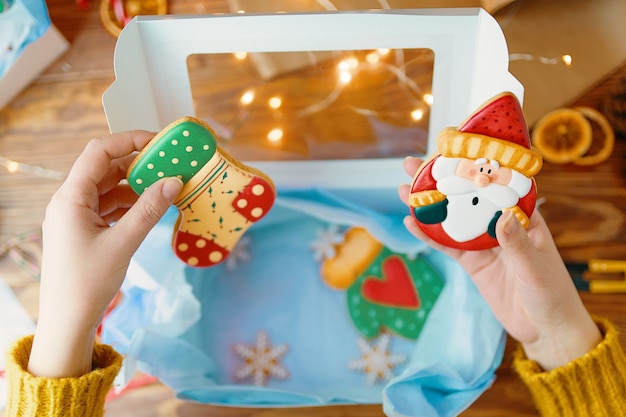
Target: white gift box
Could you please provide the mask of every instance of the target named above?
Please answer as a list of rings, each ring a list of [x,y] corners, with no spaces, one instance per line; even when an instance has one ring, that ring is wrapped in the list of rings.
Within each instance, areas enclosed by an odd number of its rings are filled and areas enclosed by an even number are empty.
[[[114,132],[136,129],[158,131],[171,122],[183,116],[198,116],[213,125],[218,135],[230,132],[213,114],[197,115],[199,100],[194,96],[190,75],[192,56],[209,57],[204,66],[218,65],[220,61],[211,61],[211,57],[241,52],[254,56],[294,53],[312,55],[311,68],[332,59],[332,52],[361,51],[409,51],[422,48],[433,52],[431,83],[425,91],[431,94],[432,104],[427,110],[427,145],[410,153],[428,155],[435,151],[435,139],[441,128],[457,125],[484,101],[503,91],[512,91],[522,101],[523,87],[508,71],[508,49],[503,33],[493,17],[481,8],[426,9],[257,14],[227,14],[196,16],[137,17],[126,26],[117,42],[114,64],[116,79],[103,96],[103,103],[110,130]],[[358,154],[332,158],[311,156],[265,157],[257,161],[256,155],[264,155],[263,151],[241,152],[222,143],[230,153],[271,176],[279,189],[321,187],[354,196],[357,202],[384,209],[387,201],[397,202],[396,187],[407,180],[401,166],[402,155],[382,152],[363,158]],[[204,80],[204,85],[218,86],[234,81],[228,78],[231,70],[222,72],[225,76]],[[272,74],[259,77],[264,83],[281,72],[272,67]],[[375,198],[363,191],[381,190],[381,194]],[[303,65],[292,65],[284,71],[298,70]],[[394,63],[395,72],[404,70],[401,64]],[[305,141],[321,141],[319,135]],[[395,74],[399,79],[407,75]]]

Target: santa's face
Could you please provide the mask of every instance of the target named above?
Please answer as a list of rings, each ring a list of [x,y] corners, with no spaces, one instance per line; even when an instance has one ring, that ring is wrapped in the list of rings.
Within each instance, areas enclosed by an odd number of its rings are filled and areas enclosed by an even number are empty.
[[[516,205],[520,197],[517,191],[508,185],[513,175],[510,169],[502,167],[495,161],[463,159],[457,159],[455,173],[438,178],[436,188],[447,196],[448,201],[446,218],[441,224],[444,231],[453,239],[458,242],[467,242],[484,234],[497,212]],[[452,161],[441,158],[440,163],[449,163]]]
[[[478,187],[484,187],[492,183],[507,185],[511,179],[512,175],[511,169],[505,167],[501,167],[496,161],[488,161],[485,157],[477,160],[465,159],[461,159],[458,164],[456,171],[457,176],[466,178],[472,180]]]

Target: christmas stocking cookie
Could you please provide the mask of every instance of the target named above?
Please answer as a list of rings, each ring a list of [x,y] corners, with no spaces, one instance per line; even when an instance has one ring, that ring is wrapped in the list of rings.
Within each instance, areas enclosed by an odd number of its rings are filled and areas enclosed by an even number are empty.
[[[270,178],[263,173],[237,161],[218,146],[214,132],[204,123],[189,116],[174,122],[158,133],[136,158],[129,168],[127,176],[130,186],[139,194],[162,177],[178,176],[184,183],[183,189],[174,202],[180,213],[174,229],[172,244],[175,254],[188,265],[198,267],[209,267],[224,261],[246,230],[266,215],[273,205],[276,195],[275,188]]]
[[[494,97],[477,110],[458,128],[447,128],[440,133],[437,140],[438,152],[420,167],[413,180],[409,202],[412,214],[418,225],[429,237],[446,246],[467,250],[479,250],[496,246],[495,224],[504,211],[511,210],[526,228],[536,203],[536,188],[533,176],[542,168],[542,156],[530,144],[530,138],[520,103],[512,93],[507,92]]]

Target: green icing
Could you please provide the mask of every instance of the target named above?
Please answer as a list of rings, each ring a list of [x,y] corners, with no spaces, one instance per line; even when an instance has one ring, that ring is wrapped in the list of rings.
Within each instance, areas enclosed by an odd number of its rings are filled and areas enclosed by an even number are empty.
[[[153,183],[164,177],[180,176],[184,184],[199,171],[213,156],[217,149],[217,142],[213,133],[202,125],[190,120],[186,120],[165,131],[162,132],[155,142],[142,152],[128,176],[128,180],[131,187],[136,193],[140,194]]]
[[[420,255],[414,259],[410,259],[406,255],[394,253],[387,248],[383,248],[378,256],[366,270],[346,291],[348,309],[352,320],[360,333],[367,338],[376,337],[383,329],[388,329],[402,336],[413,340],[418,338],[429,315],[444,286],[444,281],[437,271]],[[392,257],[398,257],[404,264],[412,281],[412,289],[416,290],[416,296],[419,301],[419,305],[415,307],[396,307],[386,303],[378,303],[368,299],[364,296],[363,287],[366,280],[376,279],[382,281],[386,280],[382,266],[383,262]]]

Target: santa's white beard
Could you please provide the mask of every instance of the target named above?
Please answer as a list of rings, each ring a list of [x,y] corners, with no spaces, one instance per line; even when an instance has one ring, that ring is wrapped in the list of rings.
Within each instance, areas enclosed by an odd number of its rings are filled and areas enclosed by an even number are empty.
[[[490,222],[498,211],[516,205],[519,200],[519,196],[516,191],[509,187],[501,184],[492,183],[484,187],[477,186],[472,180],[453,175],[440,179],[437,183],[437,189],[448,197],[447,218],[442,223],[443,230],[453,239],[458,242],[465,242],[477,238],[486,232]]]

